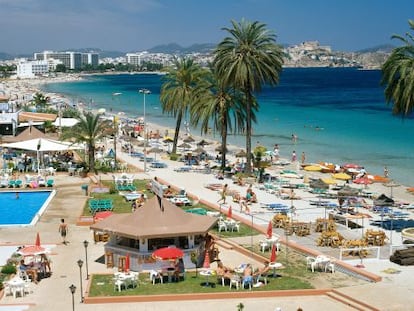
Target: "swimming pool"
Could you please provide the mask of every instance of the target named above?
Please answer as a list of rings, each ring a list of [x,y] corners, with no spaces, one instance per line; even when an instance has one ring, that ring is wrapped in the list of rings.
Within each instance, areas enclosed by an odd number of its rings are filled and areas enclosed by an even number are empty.
[[[45,210],[56,192],[54,191],[40,191],[32,192],[24,191],[18,192],[14,191],[0,192],[0,227],[11,226],[25,226],[34,225]]]

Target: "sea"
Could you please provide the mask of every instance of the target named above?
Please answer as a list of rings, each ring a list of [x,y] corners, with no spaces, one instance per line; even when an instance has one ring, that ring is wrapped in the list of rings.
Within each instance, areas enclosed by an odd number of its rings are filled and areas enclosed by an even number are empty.
[[[381,70],[361,70],[353,68],[286,68],[281,72],[279,84],[274,87],[266,86],[256,95],[260,106],[257,116],[257,123],[253,125],[252,147],[261,144],[272,150],[275,144],[279,145],[281,156],[289,159],[294,150],[299,158],[305,153],[307,163],[316,162],[326,162],[338,164],[355,163],[365,167],[369,173],[382,175],[386,165],[390,176],[395,182],[414,187],[414,140],[411,136],[414,132],[414,116],[404,117],[392,115],[392,105],[385,103],[384,88],[381,84]],[[142,74],[90,75],[80,81],[46,84],[41,87],[44,92],[60,93],[75,104],[80,103],[91,109],[103,108],[107,111],[134,118],[142,117],[145,111],[147,122],[161,125],[173,129],[176,121],[170,116],[163,114],[159,98],[164,75]],[[244,147],[246,138],[242,135],[230,135],[228,143]],[[199,128],[190,128],[194,135],[201,135]],[[213,132],[208,138],[220,140],[220,136]],[[144,95],[138,91],[146,88],[152,93]],[[296,143],[292,138],[293,135],[297,137]],[[185,131],[183,122],[181,132]]]

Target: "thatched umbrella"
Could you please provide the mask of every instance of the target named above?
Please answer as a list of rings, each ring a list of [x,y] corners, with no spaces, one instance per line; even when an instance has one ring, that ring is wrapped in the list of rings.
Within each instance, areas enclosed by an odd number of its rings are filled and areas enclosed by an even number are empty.
[[[222,145],[220,145],[214,149],[216,150],[214,151],[219,152],[224,152],[222,151],[227,152],[228,152],[228,149],[227,148],[223,148]]]
[[[198,147],[194,150],[193,151],[194,153],[198,153],[199,154],[207,152],[201,147]]]
[[[186,137],[183,141],[186,143],[193,143],[195,141],[194,138],[193,138],[190,136]]]
[[[238,158],[245,158],[247,155],[245,151],[243,150],[241,150],[234,155]]]
[[[156,162],[156,157],[157,153],[160,153],[164,151],[164,150],[158,147],[154,147],[152,148],[147,152],[153,153],[155,154],[154,158]]]
[[[186,149],[190,149],[191,147],[191,145],[187,143],[183,142],[185,143],[180,144],[178,147],[182,148],[186,150]]]
[[[197,143],[197,145],[202,146],[209,145],[210,143],[203,139],[201,141]]]
[[[309,185],[311,188],[318,189],[328,189],[329,187],[329,185],[324,182],[320,179],[316,179],[318,180],[311,181]]]

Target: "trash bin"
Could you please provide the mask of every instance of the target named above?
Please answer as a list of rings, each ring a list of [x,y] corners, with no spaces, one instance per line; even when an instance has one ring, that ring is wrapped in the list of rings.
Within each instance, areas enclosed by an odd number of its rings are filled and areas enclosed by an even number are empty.
[[[85,194],[87,197],[88,193],[88,186],[89,185],[85,184],[81,186],[81,189],[85,191]]]

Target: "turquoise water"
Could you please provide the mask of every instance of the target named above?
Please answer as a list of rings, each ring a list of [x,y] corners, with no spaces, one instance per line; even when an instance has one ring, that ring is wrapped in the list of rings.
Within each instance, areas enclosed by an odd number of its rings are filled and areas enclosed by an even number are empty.
[[[28,225],[33,224],[36,220],[36,216],[40,216],[46,207],[48,202],[51,198],[51,191],[29,192],[18,192],[18,197],[17,199],[15,190],[10,192],[0,192],[0,227],[5,226]]]
[[[412,172],[414,141],[410,136],[414,131],[414,123],[412,118],[403,118],[391,115],[391,106],[386,105],[381,85],[381,71],[367,71],[352,69],[337,69],[317,68],[301,69],[294,69],[284,69],[280,78],[280,84],[274,88],[265,87],[258,97],[260,108],[258,115],[258,122],[254,126],[253,147],[257,141],[271,149],[275,143],[279,144],[281,156],[289,158],[294,149],[298,155],[305,151],[307,162],[331,162],[341,164],[352,162],[365,166],[368,172],[374,174],[383,174],[383,166],[387,165],[391,178],[407,185],[414,185],[414,176]],[[151,94],[146,96],[146,113],[148,121],[173,128],[176,123],[172,118],[162,115],[159,99],[162,76],[153,74],[137,75],[114,75],[91,76],[82,81],[45,85],[43,90],[64,94],[75,102],[81,101],[92,108],[105,108],[114,112],[121,111],[132,117],[143,116],[143,95],[137,91],[142,88],[150,89]],[[230,136],[230,143],[245,146],[244,136]],[[295,145],[291,140],[292,134],[297,134],[298,140]],[[118,96],[112,96],[116,91],[123,94]],[[199,134],[198,129],[192,129],[194,134]],[[218,135],[210,138],[219,139]]]

